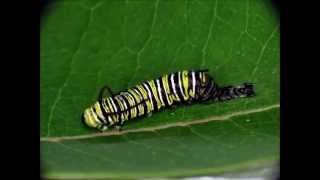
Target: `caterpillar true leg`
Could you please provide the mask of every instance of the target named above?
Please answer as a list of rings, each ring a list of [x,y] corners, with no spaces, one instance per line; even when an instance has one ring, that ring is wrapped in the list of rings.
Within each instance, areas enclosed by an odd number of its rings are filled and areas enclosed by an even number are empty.
[[[124,121],[118,121],[120,122],[116,123],[114,127],[116,128],[114,129],[118,129],[116,130],[121,131],[124,124]]]

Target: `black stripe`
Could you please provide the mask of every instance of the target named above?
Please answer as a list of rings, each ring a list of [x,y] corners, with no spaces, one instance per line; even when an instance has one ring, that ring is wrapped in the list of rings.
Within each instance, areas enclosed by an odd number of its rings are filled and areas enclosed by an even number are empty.
[[[121,111],[117,101],[116,101],[114,97],[110,97],[110,100],[111,98],[113,102],[116,107],[117,110],[113,109],[116,110],[113,112],[117,114],[119,110],[120,111]],[[111,101],[111,103],[112,103],[112,102]]]
[[[115,123],[119,122],[119,119],[122,119],[120,118],[119,117],[119,111],[121,111],[117,101],[113,98],[115,97],[110,97],[110,100],[111,98],[113,102],[116,107],[117,110],[114,109],[114,113],[112,114],[116,115],[116,119],[117,119],[117,115],[118,117],[118,121],[116,120]],[[112,102],[111,103],[112,105]]]
[[[94,106],[92,106],[92,108],[94,112],[101,124],[104,124],[103,118],[102,120],[98,115],[96,110]]]
[[[200,92],[201,82],[199,75],[200,72],[195,72],[195,100],[198,100],[200,96]]]
[[[140,101],[136,103],[140,103],[139,104],[143,101],[144,101],[143,95],[139,92],[141,91],[138,91],[138,88],[134,87],[130,89],[137,94],[138,94],[139,99]],[[137,91],[136,92],[136,90],[137,90]]]
[[[168,75],[168,83],[170,91],[170,94],[167,95],[171,96],[169,95],[174,95],[175,96],[173,88],[171,82],[171,75],[174,75],[174,73],[172,73]],[[175,102],[177,101],[173,101],[173,104],[177,103]]]
[[[181,103],[182,102],[184,101],[183,94],[182,96],[179,83],[179,79],[178,72],[177,72],[174,77],[175,87],[177,93]],[[182,74],[180,71],[180,76]],[[182,81],[181,84],[182,86]]]
[[[163,107],[169,107],[169,101],[168,103],[169,100],[167,98],[165,90],[163,83],[162,78],[159,78],[159,84],[160,92],[162,96],[163,103],[164,103]],[[169,96],[167,97],[169,98]]]
[[[239,92],[239,89],[235,87],[233,87],[233,92],[235,96],[240,96],[241,94],[241,92]]]
[[[131,110],[130,105],[129,101],[128,101],[126,96],[125,95],[121,95],[123,99],[126,103],[127,107],[125,110],[126,111],[128,111],[128,120],[132,119],[131,118],[131,113],[130,108]],[[125,93],[124,91],[123,93]]]
[[[131,108],[135,108],[136,106],[136,112],[137,110],[136,114],[137,113],[136,117],[138,117],[139,110],[136,105],[137,105],[138,102],[136,100],[134,95],[128,91],[128,93],[132,96],[134,101],[134,105],[130,107],[130,116],[131,114]]]
[[[164,99],[162,94],[162,90],[161,87],[158,86],[157,80],[158,80],[160,85],[160,80],[158,79],[154,79],[154,82],[155,86],[159,101],[160,101],[161,106],[162,108],[162,103],[164,103],[163,100],[164,102],[163,98]],[[159,90],[158,89],[160,89],[160,93]],[[162,101],[161,99],[162,96]]]
[[[190,90],[192,90],[193,85],[192,76],[192,72],[194,71],[188,71],[188,94]]]
[[[122,101],[121,100],[119,97],[119,96],[122,97],[120,95],[116,95],[116,97],[115,95],[113,99],[115,103],[115,105],[116,105],[118,110],[116,114],[118,115],[118,118],[120,122],[123,122],[125,120],[121,118],[122,116],[121,115],[123,111],[124,113],[125,108],[124,106],[124,110],[121,110],[119,103],[117,100]],[[117,96],[117,99],[116,98]]]
[[[163,98],[164,104],[165,102],[165,107],[168,107],[169,105],[169,99],[168,101],[167,97],[163,83],[162,78],[163,77],[159,78],[160,84],[159,82],[160,86],[160,90]]]
[[[192,92],[193,88],[193,83],[192,74],[193,72],[196,73],[193,71],[188,71],[188,94],[191,89]],[[195,98],[192,98],[189,94],[189,99],[188,100],[189,102],[193,100]],[[195,85],[196,83],[196,78],[195,79]],[[196,74],[194,75],[196,76]],[[194,93],[196,93],[195,91]],[[196,91],[196,88],[195,89]]]
[[[103,99],[102,98],[98,100],[100,101],[98,101],[100,106],[100,108],[104,117],[106,121],[103,123],[107,125],[111,123],[109,122],[108,118],[108,114],[105,110],[102,104]]]
[[[150,91],[153,105],[155,111],[156,110],[157,111],[158,110],[157,103],[157,102],[154,96],[152,89],[147,81],[146,83],[145,81],[145,85],[148,86],[148,87]],[[149,92],[147,91],[148,92],[148,96],[149,96]]]
[[[146,101],[143,96],[143,95],[138,88],[134,87],[133,89],[137,90],[137,91],[142,98],[141,102],[139,103],[143,105],[144,113],[143,114],[144,116],[147,112],[147,108]],[[143,85],[142,87],[144,88]]]
[[[160,96],[158,92],[156,79],[154,79],[153,81],[152,79],[154,86],[155,84],[156,93],[154,94],[153,92],[154,99],[157,94],[158,99],[160,103],[160,108],[158,110],[158,104],[156,100],[157,108],[158,111],[160,109],[162,105],[161,104],[162,104],[160,98]]]

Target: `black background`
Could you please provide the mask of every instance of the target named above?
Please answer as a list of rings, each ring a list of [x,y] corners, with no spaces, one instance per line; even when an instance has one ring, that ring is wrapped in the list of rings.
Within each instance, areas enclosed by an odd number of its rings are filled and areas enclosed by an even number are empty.
[[[29,0],[27,1],[2,1],[1,6],[1,28],[2,32],[1,77],[1,123],[2,135],[1,152],[2,176],[13,178],[20,176],[24,179],[38,179],[40,172],[40,126],[40,51],[39,40],[41,17],[45,12],[44,5],[48,4],[47,0]],[[286,1],[274,1],[275,7],[279,10],[281,38],[281,143],[280,165],[281,169],[281,179],[307,179],[314,176],[319,176],[318,167],[318,148],[320,127],[316,124],[319,119],[319,90],[318,86],[320,82],[319,59],[319,33],[317,25],[319,24],[319,10],[317,4],[308,4],[301,1]]]

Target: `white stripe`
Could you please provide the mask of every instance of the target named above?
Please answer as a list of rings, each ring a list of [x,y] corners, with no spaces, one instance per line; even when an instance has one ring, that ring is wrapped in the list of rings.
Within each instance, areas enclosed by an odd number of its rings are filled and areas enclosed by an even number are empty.
[[[179,70],[178,75],[178,80],[180,91],[183,97],[185,96],[183,92],[183,88],[181,82],[181,73]]]
[[[125,107],[125,110],[124,111],[128,109],[127,106],[126,102],[122,96],[119,96],[119,98],[123,103]]]
[[[124,97],[121,97],[126,95],[120,95],[119,97],[120,99],[123,103],[125,107],[124,111],[123,112],[123,117],[124,115],[125,114],[128,116],[129,115],[127,103],[126,105],[127,102],[124,100]],[[124,119],[124,117],[123,120],[127,120],[127,118]]]
[[[136,90],[138,89],[132,89],[138,94],[140,101],[138,103],[142,102],[143,101],[143,97],[141,93]]]
[[[119,100],[117,96],[114,96],[115,102],[116,100],[118,104],[118,100]],[[122,111],[121,108],[120,104],[119,107],[119,109],[120,107],[119,112]]]
[[[192,89],[194,96],[195,94],[195,82],[196,84],[195,77],[195,73],[196,72],[192,71]]]
[[[126,101],[123,97],[122,100],[123,98],[123,103],[125,107],[126,110],[128,110],[128,106]]]
[[[129,106],[127,110],[128,110],[128,114],[129,112],[131,117],[132,115],[133,108],[134,109],[135,109],[137,108],[133,106],[135,105],[131,106],[130,101],[134,101],[135,103],[134,97],[132,97],[132,95],[128,92],[126,92],[125,95],[126,95],[129,102]]]
[[[134,109],[136,113],[136,117],[138,117],[139,113],[138,114],[139,109],[138,111],[138,105],[136,104],[140,103],[135,101],[137,101],[134,96],[134,95],[129,92],[128,91],[128,95],[132,98],[132,100],[137,103],[134,104],[134,106],[131,106],[130,113],[131,117],[132,116],[132,112],[135,112],[133,111]]]
[[[160,99],[161,102],[164,106],[164,102],[162,96],[160,87],[160,83],[158,79],[156,80],[158,88],[158,92]]]
[[[111,97],[109,97],[110,100],[112,104],[115,111],[113,112],[115,113],[119,112],[118,111]]]
[[[105,123],[106,121],[106,120],[104,116],[103,115],[102,111],[103,111],[103,107],[100,106],[100,103],[97,103],[100,109],[101,113],[99,114],[102,114],[102,116],[99,116],[98,112],[97,115],[97,116],[101,118]]]
[[[106,112],[107,113],[111,112],[110,111],[106,104],[105,100],[103,98],[102,102],[102,106]]]
[[[152,108],[153,109],[154,109],[153,104],[152,95],[151,97],[151,92],[148,87],[144,82],[143,85],[146,89],[147,89],[149,98],[151,102]]]
[[[178,100],[180,100],[177,94],[175,87],[174,78],[174,74],[171,74],[171,79],[170,77],[172,87],[175,95]]]
[[[122,113],[119,111],[121,116],[127,109],[127,105],[125,100],[122,99],[124,98],[120,95],[118,95],[114,97],[117,98],[118,101],[121,101],[117,103],[119,103],[123,105],[123,106],[118,105],[121,107],[119,108],[123,107],[121,108],[125,108],[123,110],[121,109]]]
[[[163,87],[165,92],[166,98],[167,101],[170,106],[172,104],[169,102],[168,91],[167,93],[164,83],[166,82],[163,82],[163,86],[165,87]],[[168,78],[167,81],[168,83]]]
[[[133,95],[130,94],[132,93],[127,92],[128,99],[129,99],[135,102],[135,97],[134,99]],[[131,105],[130,103],[130,108],[133,107],[135,105],[131,106]]]
[[[145,101],[147,99],[145,99],[143,94],[138,87],[137,89],[133,89],[140,95],[138,96],[142,98],[141,101]]]

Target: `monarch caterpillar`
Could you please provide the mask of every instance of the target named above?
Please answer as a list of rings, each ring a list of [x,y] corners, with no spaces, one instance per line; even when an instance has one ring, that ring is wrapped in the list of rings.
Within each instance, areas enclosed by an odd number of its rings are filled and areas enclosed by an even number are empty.
[[[154,111],[158,111],[163,108],[181,104],[190,104],[198,102],[215,101],[225,101],[240,97],[251,97],[255,95],[252,83],[244,83],[241,85],[220,87],[216,84],[211,76],[207,74],[208,70],[188,71],[184,70],[164,75],[156,79],[144,82],[117,94],[113,93],[110,88],[106,86],[101,89],[99,100],[92,106],[86,109],[85,110],[82,117],[85,124],[90,127],[99,129],[101,131],[105,131],[110,127],[114,127],[120,130],[124,123],[129,120],[146,115],[150,114]],[[111,95],[110,97],[103,97],[103,94],[107,89]]]

